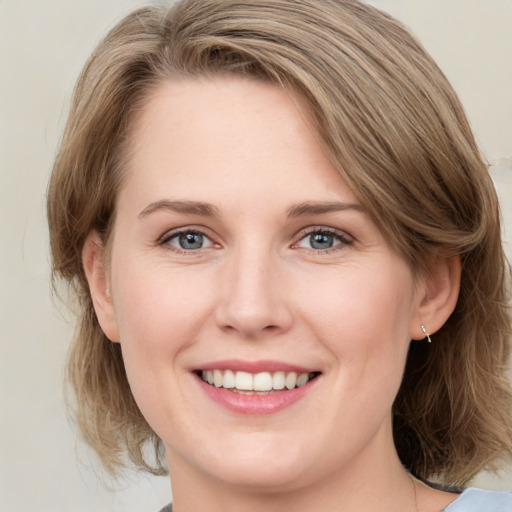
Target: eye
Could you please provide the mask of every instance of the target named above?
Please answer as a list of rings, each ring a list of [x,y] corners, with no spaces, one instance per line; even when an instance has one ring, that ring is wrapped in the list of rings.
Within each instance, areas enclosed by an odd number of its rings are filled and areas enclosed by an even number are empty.
[[[194,230],[183,230],[183,231],[171,233],[162,240],[162,244],[168,245],[180,251],[195,251],[215,246],[214,243],[202,232]]]
[[[339,246],[345,246],[351,244],[352,240],[348,238],[348,236],[336,230],[314,228],[314,229],[301,238],[295,247],[310,249],[317,251],[324,252],[335,249]]]

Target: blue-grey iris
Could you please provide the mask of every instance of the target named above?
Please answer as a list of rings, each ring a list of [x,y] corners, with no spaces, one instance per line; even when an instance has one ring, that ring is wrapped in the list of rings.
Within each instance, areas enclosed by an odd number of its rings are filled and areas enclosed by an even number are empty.
[[[179,244],[181,248],[187,250],[198,249],[202,248],[203,244],[203,235],[200,233],[192,233],[184,233],[180,234],[179,239]]]
[[[310,236],[310,241],[312,249],[327,249],[333,247],[334,239],[333,235],[322,233],[315,233]]]

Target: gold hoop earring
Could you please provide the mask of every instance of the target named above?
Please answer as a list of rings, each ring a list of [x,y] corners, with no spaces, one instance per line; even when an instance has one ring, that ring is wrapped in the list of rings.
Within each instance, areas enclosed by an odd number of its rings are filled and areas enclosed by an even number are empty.
[[[424,325],[421,325],[421,328],[426,337],[428,341],[428,343],[432,343],[430,336],[426,329]]]

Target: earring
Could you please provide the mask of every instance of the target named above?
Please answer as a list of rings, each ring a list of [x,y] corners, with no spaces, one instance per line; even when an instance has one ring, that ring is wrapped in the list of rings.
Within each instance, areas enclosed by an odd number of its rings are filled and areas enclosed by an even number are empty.
[[[424,325],[421,325],[421,328],[426,337],[428,341],[428,343],[430,343],[432,342],[429,334],[426,329]]]

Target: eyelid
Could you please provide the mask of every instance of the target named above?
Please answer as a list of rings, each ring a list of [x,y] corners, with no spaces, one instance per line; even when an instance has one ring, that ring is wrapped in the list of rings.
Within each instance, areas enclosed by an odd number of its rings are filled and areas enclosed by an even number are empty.
[[[157,239],[157,244],[162,246],[166,245],[171,251],[179,253],[185,253],[189,255],[201,253],[202,251],[212,248],[210,247],[192,250],[186,250],[173,246],[168,243],[170,240],[183,233],[198,233],[209,239],[214,248],[220,248],[221,244],[216,239],[217,237],[208,228],[198,225],[186,225],[171,229],[167,231]],[[334,251],[340,250],[342,247],[337,247],[350,245],[354,242],[354,238],[345,231],[335,228],[323,225],[314,225],[302,229],[295,237],[295,241],[290,247],[294,249],[299,248],[298,243],[308,236],[314,233],[328,233],[338,238],[342,242],[329,249],[308,249],[312,252],[325,254]]]
[[[171,245],[167,242],[183,233],[198,233],[209,239],[213,247],[220,247],[220,245],[215,238],[211,231],[203,226],[193,225],[187,225],[179,227],[167,231],[156,240],[158,245],[166,246],[175,253],[197,254],[212,247],[208,247],[194,250],[185,250]]]
[[[336,236],[341,242],[340,244],[328,249],[308,249],[311,251],[317,253],[323,253],[323,254],[342,249],[336,247],[350,245],[354,242],[354,238],[345,231],[331,227],[319,225],[306,227],[298,233],[296,237],[296,241],[292,244],[292,248],[299,248],[298,245],[303,239],[312,234],[317,233],[325,233]]]

